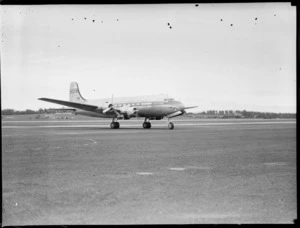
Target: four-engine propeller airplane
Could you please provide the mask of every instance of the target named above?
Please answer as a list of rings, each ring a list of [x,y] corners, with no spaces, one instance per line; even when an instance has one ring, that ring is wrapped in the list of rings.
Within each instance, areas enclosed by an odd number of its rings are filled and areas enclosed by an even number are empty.
[[[104,118],[112,118],[112,122],[109,126],[113,129],[118,129],[120,126],[118,119],[129,119],[133,117],[144,117],[143,128],[151,128],[150,120],[158,120],[168,117],[168,129],[174,129],[174,124],[169,120],[172,118],[186,113],[185,109],[194,108],[198,106],[186,107],[180,102],[168,97],[167,95],[155,95],[149,96],[129,97],[111,98],[95,100],[86,100],[81,95],[77,82],[70,82],[69,101],[59,100],[47,98],[38,98],[41,100],[71,107],[74,109],[67,109],[72,110],[76,114]]]

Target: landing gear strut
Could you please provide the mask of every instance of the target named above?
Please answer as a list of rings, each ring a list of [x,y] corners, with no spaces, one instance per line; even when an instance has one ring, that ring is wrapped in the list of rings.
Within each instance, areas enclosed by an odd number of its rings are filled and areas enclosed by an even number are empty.
[[[147,121],[149,121],[149,119],[145,118],[145,120],[143,124],[143,128],[146,129],[147,128],[151,128],[151,123]]]
[[[111,129],[118,129],[120,126],[119,122],[114,121],[114,118],[112,122],[110,125]]]

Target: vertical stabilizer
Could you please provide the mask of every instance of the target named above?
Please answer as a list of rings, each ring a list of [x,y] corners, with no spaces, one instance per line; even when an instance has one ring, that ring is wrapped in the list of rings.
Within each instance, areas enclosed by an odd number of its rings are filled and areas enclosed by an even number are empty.
[[[70,86],[69,97],[69,101],[74,102],[82,103],[86,101],[81,95],[79,90],[78,83],[76,82],[71,82]]]

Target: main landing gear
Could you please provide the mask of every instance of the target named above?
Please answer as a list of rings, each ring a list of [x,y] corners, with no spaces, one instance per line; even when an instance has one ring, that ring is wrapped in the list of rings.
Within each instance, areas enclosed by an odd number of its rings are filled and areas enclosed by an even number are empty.
[[[115,121],[115,120],[114,118],[110,125],[111,129],[119,129],[120,127],[120,126],[119,122]],[[151,123],[150,123],[148,118],[145,118],[145,122],[144,120],[142,127],[143,126],[144,129],[150,129],[151,127]],[[168,122],[168,128],[171,130],[175,129],[174,128],[174,124],[172,122]]]
[[[150,123],[148,118],[145,118],[145,121],[143,123],[143,128],[146,129],[152,128],[151,127],[151,123]],[[168,128],[171,130],[175,129],[174,128],[174,124],[173,123],[169,121],[169,118],[168,121]]]
[[[120,126],[119,122],[114,121],[114,118],[112,122],[110,125],[111,129],[118,129]]]
[[[146,129],[147,128],[151,128],[151,122],[150,124],[149,119],[145,118],[145,120],[143,124],[143,128]]]

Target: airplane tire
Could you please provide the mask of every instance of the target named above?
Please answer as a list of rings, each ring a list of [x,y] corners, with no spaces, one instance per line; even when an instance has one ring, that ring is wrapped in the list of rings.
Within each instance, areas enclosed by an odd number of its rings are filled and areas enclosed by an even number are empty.
[[[169,122],[168,127],[170,130],[174,129],[174,124],[171,122]]]
[[[151,123],[149,121],[147,124],[147,128],[151,128]]]
[[[146,126],[148,126],[147,122],[145,122],[143,123],[143,127],[144,129],[149,128]]]
[[[111,129],[114,129],[116,125],[115,124],[113,121],[110,125]]]
[[[118,129],[120,126],[119,122],[112,122],[110,125],[111,128],[114,129]]]

